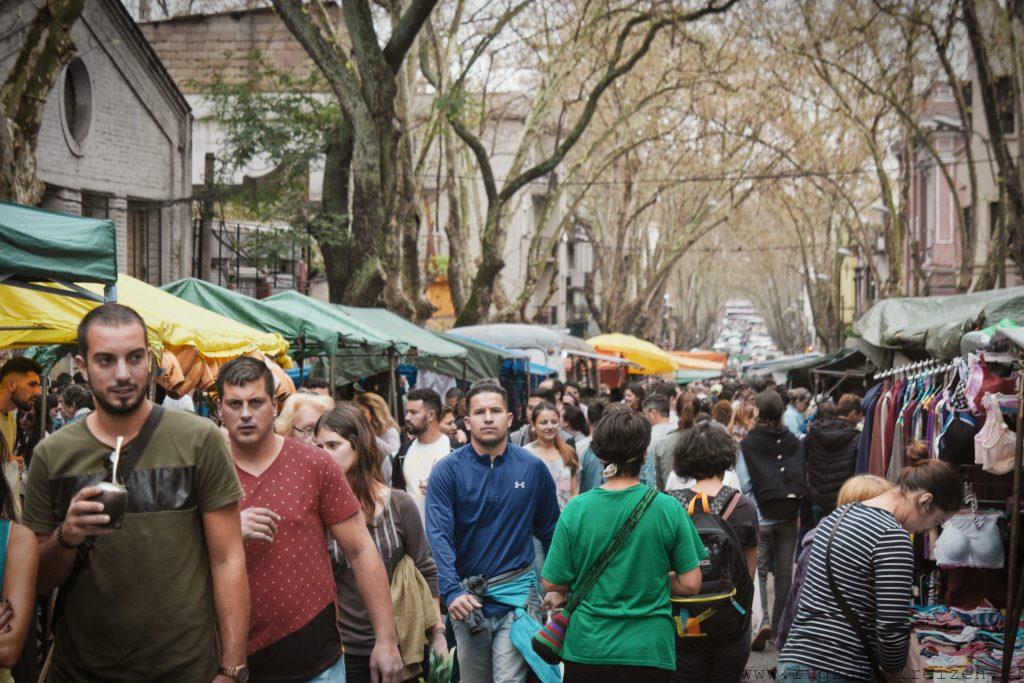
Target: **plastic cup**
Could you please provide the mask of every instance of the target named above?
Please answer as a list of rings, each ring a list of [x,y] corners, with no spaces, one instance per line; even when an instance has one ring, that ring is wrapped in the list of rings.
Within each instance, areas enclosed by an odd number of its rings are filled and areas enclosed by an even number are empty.
[[[103,504],[103,513],[109,515],[110,521],[104,526],[110,528],[121,529],[127,505],[128,492],[125,486],[108,482],[101,482],[97,485],[103,490],[94,500]]]

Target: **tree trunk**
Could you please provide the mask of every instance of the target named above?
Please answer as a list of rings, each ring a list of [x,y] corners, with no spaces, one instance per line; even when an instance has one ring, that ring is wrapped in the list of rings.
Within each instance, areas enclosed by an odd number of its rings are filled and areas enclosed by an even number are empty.
[[[453,136],[449,127],[444,125],[441,138],[444,149],[445,179],[445,191],[448,203],[448,214],[444,229],[448,240],[448,282],[454,310],[461,311],[466,304],[468,273],[472,266],[468,250],[469,241],[468,218],[462,211],[465,189],[463,183],[457,179],[458,172],[457,153]]]
[[[45,104],[62,68],[77,51],[70,34],[84,8],[86,0],[47,0],[38,10],[29,28],[16,60],[0,90],[0,198],[28,205],[36,205],[41,199],[45,188],[36,176],[36,159],[35,152]]]

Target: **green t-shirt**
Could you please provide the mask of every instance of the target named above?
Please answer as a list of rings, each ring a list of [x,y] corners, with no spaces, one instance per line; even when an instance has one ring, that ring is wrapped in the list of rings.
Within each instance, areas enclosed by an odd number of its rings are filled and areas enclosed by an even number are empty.
[[[211,681],[218,671],[216,624],[209,558],[201,515],[238,501],[243,495],[223,436],[210,420],[180,411],[167,410],[135,470],[128,479],[129,501],[123,528],[96,539],[84,569],[60,589],[65,592],[65,610],[56,630],[53,664],[47,681]],[[44,439],[35,450],[27,478],[24,523],[36,533],[50,534],[64,517],[74,492],[107,477],[105,464],[112,450],[93,436],[82,419]]]
[[[594,665],[638,666],[675,670],[675,630],[670,603],[669,572],[684,573],[698,567],[706,552],[686,512],[676,500],[664,494],[658,494],[633,531],[572,616],[562,649],[565,661]],[[572,499],[560,516],[542,572],[543,578],[552,583],[573,586],[596,561],[648,488],[638,484],[625,490],[613,491],[597,488]]]

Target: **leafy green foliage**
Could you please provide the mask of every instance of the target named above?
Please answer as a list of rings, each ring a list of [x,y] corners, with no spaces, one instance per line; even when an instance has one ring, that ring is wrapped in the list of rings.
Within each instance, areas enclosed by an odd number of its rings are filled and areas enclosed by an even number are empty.
[[[219,71],[211,82],[203,85],[213,106],[206,120],[216,121],[225,135],[221,174],[235,172],[255,162],[275,169],[259,179],[247,178],[241,192],[226,193],[229,210],[233,217],[263,222],[275,220],[288,222],[294,230],[277,230],[275,239],[283,240],[281,247],[290,250],[292,239],[307,243],[310,236],[320,245],[344,243],[347,235],[349,216],[326,213],[308,198],[310,168],[322,164],[330,135],[337,130],[342,115],[336,99],[330,92],[318,70],[304,77],[276,69],[258,50],[248,57],[249,68],[246,78],[240,81],[228,79]],[[266,248],[260,248],[262,258],[271,258],[275,240],[268,240]]]
[[[428,678],[420,677],[419,683],[449,683],[454,666],[456,653],[454,646],[447,656],[442,659],[437,656],[433,651],[430,655],[430,670]]]

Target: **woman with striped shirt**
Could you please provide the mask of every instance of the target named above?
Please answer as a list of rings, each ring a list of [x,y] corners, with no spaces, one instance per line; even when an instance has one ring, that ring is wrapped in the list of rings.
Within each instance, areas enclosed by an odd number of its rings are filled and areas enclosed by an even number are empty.
[[[912,593],[914,562],[909,532],[921,532],[941,524],[961,507],[963,486],[960,477],[949,465],[937,460],[925,460],[904,468],[899,474],[896,487],[872,499],[839,508],[819,523],[793,627],[778,660],[777,681],[814,681],[824,683],[871,680],[874,660],[887,678],[898,678],[908,655],[910,624],[907,612]],[[832,574],[839,593],[859,623],[871,652],[866,651],[861,638],[846,617],[830,585],[825,565],[830,541]]]

